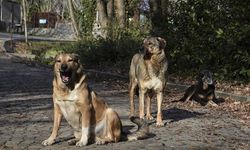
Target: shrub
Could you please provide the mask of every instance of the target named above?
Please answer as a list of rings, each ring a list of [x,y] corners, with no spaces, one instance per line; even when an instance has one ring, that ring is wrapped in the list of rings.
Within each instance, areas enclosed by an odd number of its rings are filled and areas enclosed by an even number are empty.
[[[241,0],[240,1],[230,0],[226,1],[220,0],[200,0],[186,1],[178,0],[177,3],[172,3],[170,8],[174,8],[173,9],[166,19],[165,24],[166,29],[164,34],[168,42],[170,66],[170,72],[175,73],[180,73],[187,72],[188,74],[196,72],[204,68],[208,68],[212,70],[218,78],[228,80],[244,80],[249,82],[250,72],[250,58],[249,54],[250,42],[250,8],[249,2]]]

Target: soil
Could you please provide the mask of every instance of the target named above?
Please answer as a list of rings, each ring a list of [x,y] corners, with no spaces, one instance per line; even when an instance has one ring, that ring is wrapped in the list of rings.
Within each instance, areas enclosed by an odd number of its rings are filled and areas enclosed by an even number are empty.
[[[192,105],[185,103],[175,102],[183,95],[183,91],[179,91],[167,88],[164,94],[164,98],[162,110],[165,127],[157,128],[154,121],[150,122],[150,133],[148,138],[143,140],[129,142],[125,141],[103,145],[90,144],[81,149],[107,149],[111,150],[124,149],[138,150],[139,149],[233,149],[250,150],[250,120],[249,116],[250,112],[250,107],[249,103],[243,103],[233,100],[227,99],[216,108],[210,107],[204,107],[197,104]],[[61,149],[65,150],[70,149],[79,149],[81,148],[74,146],[69,146],[66,140],[72,137],[73,131],[67,122],[63,119],[56,143],[51,146],[45,147],[40,143],[49,137],[52,130],[53,122],[52,85],[53,74],[52,69],[37,67],[29,67],[23,64],[10,62],[10,58],[0,57],[0,114],[0,149],[8,150],[11,149],[49,149],[54,150]],[[128,117],[129,111],[128,84],[127,80],[99,74],[95,75],[88,73],[90,87],[96,91],[108,104],[112,108],[119,114],[125,131],[135,131],[136,127],[129,121]],[[152,115],[156,117],[156,102],[154,98],[152,102]],[[137,98],[134,103],[138,104]]]

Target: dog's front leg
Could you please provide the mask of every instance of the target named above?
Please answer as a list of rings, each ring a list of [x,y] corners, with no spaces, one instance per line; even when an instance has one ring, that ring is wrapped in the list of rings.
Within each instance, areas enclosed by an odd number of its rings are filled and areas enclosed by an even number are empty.
[[[129,92],[130,106],[130,116],[134,116],[135,114],[135,107],[134,100],[135,92],[135,88],[136,86],[135,81],[131,81],[133,80],[132,78],[129,84]]]
[[[209,105],[213,107],[218,107],[218,104],[215,103],[216,99],[214,92],[212,94],[208,96],[208,101],[207,105]]]
[[[161,108],[163,96],[163,92],[162,91],[158,91],[160,92],[157,92],[157,120],[156,125],[157,127],[161,127],[165,125],[164,124],[162,120],[162,109]]]
[[[147,120],[153,120],[153,116],[151,114],[151,100],[153,96],[153,93],[148,93],[146,97],[146,101],[147,105],[146,103],[147,107],[146,105],[147,110],[146,117]]]
[[[42,144],[45,146],[51,145],[55,143],[55,139],[57,135],[61,120],[62,116],[62,114],[59,106],[54,101],[54,120],[53,129],[51,134],[49,138],[48,139],[43,141]]]
[[[76,146],[84,146],[88,144],[88,141],[90,133],[90,128],[91,112],[91,108],[90,103],[89,105],[81,106],[81,109],[80,109],[82,116],[81,118],[82,122],[81,136],[80,140],[76,143]]]
[[[194,94],[196,92],[197,88],[197,86],[195,85],[193,85],[189,87],[186,91],[184,95],[184,96],[179,100],[183,102],[188,102]]]
[[[141,88],[139,92],[139,117],[142,119],[144,119],[144,114],[145,116],[144,109],[144,102],[146,90]]]

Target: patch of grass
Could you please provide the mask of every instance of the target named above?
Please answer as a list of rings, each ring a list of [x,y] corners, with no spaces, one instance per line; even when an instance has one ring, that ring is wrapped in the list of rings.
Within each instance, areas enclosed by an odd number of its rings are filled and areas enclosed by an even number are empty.
[[[53,59],[57,53],[62,52],[63,49],[66,49],[66,47],[72,47],[70,46],[74,44],[74,42],[57,42],[39,41],[29,41],[27,45],[24,41],[15,41],[14,46],[15,52],[24,54],[28,54],[35,55],[35,61],[48,65],[51,65],[53,60]]]
[[[129,68],[130,61],[132,57],[135,53],[139,51],[141,44],[142,39],[128,37],[124,37],[117,40],[105,40],[83,39],[82,41],[74,42],[46,42],[30,41],[28,45],[21,41],[17,41],[15,44],[15,51],[19,53],[32,54],[36,56],[34,60],[44,64],[49,65],[53,65],[53,59],[55,55],[61,52],[72,53],[76,53],[80,55],[81,60],[85,67],[90,68],[94,67],[100,69],[105,69],[114,70],[117,72],[127,72]]]

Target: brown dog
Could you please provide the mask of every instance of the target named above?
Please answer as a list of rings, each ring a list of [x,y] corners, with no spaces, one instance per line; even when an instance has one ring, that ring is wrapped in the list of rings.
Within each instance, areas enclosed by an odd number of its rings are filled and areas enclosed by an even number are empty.
[[[130,105],[130,115],[133,116],[134,114],[134,97],[136,90],[139,90],[139,114],[140,118],[144,118],[144,100],[146,97],[147,105],[147,110],[146,119],[152,120],[153,118],[151,115],[151,100],[155,92],[157,96],[157,105],[158,109],[156,126],[163,126],[161,106],[163,97],[163,94],[166,82],[166,73],[168,65],[164,50],[166,45],[166,41],[159,37],[150,37],[145,39],[143,43],[144,47],[144,54],[139,53],[135,54],[132,59],[130,69],[129,75],[130,79],[129,87]]]
[[[122,135],[122,126],[121,121],[117,113],[113,109],[109,108],[105,102],[93,91],[89,88],[86,80],[86,76],[83,74],[82,67],[79,60],[77,55],[73,54],[59,54],[55,59],[54,71],[53,90],[54,116],[54,123],[52,133],[50,137],[46,140],[42,142],[43,146],[52,145],[55,141],[60,124],[62,116],[64,116],[67,121],[72,127],[74,129],[74,133],[75,139],[71,140],[68,144],[76,144],[76,146],[83,146],[87,144],[91,141],[95,142],[98,144],[104,144],[110,142],[117,142],[121,139]],[[143,138],[147,137],[148,129],[148,125],[144,122],[138,118],[131,118],[131,121],[138,125],[139,131],[131,135],[125,135],[126,139],[130,140],[134,140]]]

